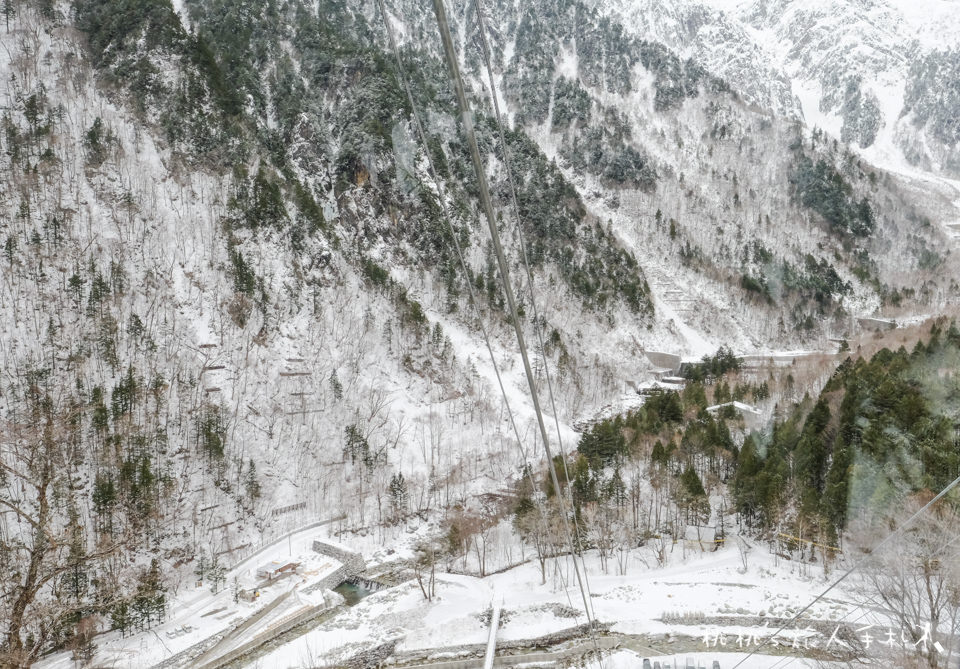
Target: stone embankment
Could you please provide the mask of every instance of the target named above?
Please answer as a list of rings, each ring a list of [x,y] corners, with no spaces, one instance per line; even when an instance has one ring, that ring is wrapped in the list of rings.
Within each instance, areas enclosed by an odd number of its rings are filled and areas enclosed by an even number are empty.
[[[304,594],[319,590],[332,589],[348,580],[359,576],[367,569],[363,558],[360,554],[324,541],[314,540],[312,546],[314,551],[337,560],[342,565],[336,571],[314,584],[303,590]]]

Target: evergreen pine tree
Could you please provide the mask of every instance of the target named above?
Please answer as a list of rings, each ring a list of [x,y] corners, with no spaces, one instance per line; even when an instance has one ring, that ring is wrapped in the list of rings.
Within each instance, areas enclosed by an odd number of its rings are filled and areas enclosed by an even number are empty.
[[[391,500],[391,506],[394,518],[399,519],[406,510],[408,493],[406,481],[401,472],[398,472],[392,476],[389,485],[389,492]]]
[[[207,575],[210,581],[211,591],[213,594],[217,594],[226,580],[226,569],[220,562],[218,557],[215,554],[207,571]]]
[[[830,419],[830,411],[824,399],[820,398],[810,413],[804,426],[800,440],[797,446],[795,461],[795,475],[800,481],[801,486],[809,488],[812,495],[819,496],[823,491],[829,453],[827,437],[824,433]]]
[[[661,441],[657,440],[654,445],[651,454],[651,460],[652,464],[662,466],[666,465],[666,452]]]
[[[623,508],[626,504],[627,498],[626,487],[622,478],[620,467],[616,467],[607,486],[607,496],[615,505],[619,509]]]
[[[246,498],[247,507],[252,510],[254,503],[261,497],[261,487],[257,478],[256,467],[252,457],[249,461],[244,481],[244,490]]]
[[[2,12],[4,17],[7,33],[10,29],[10,22],[11,18],[15,15],[15,12],[13,0],[3,0],[2,8]]]
[[[145,628],[149,629],[153,623],[162,621],[165,611],[165,590],[160,573],[158,560],[154,557],[148,569],[141,573],[138,584],[136,594],[132,603],[132,610],[135,616],[135,624],[142,629]]]
[[[823,508],[824,514],[834,528],[842,529],[846,526],[852,460],[850,448],[845,445],[839,445],[834,451],[832,464],[826,478],[823,500]]]
[[[692,466],[688,465],[681,476],[681,480],[687,493],[693,497],[706,497],[706,493],[699,476]]]
[[[337,401],[341,400],[343,396],[343,388],[335,369],[331,372],[330,381],[331,389],[333,393],[334,399]]]

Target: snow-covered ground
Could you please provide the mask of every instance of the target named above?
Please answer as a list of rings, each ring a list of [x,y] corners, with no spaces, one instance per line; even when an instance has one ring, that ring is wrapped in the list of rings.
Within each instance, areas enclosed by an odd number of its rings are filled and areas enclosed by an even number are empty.
[[[676,544],[665,568],[656,568],[648,551],[638,548],[621,561],[626,573],[618,574],[617,558],[611,558],[610,573],[602,573],[598,557],[592,553],[586,561],[595,616],[599,621],[611,624],[611,633],[654,638],[663,635],[700,639],[705,658],[723,656],[728,667],[739,636],[743,637],[740,648],[749,648],[749,638],[764,639],[777,630],[777,624],[765,624],[763,620],[792,617],[827,585],[820,566],[803,566],[774,558],[758,547],[749,552],[746,571],[735,544],[716,552],[692,551]],[[565,630],[585,622],[581,600],[569,565],[562,558],[558,569],[549,562],[546,583],[542,583],[539,568],[535,562],[484,578],[438,573],[436,598],[428,603],[415,580],[372,594],[349,610],[321,624],[318,628],[270,653],[257,663],[263,667],[306,667],[314,663],[335,664],[355,652],[395,640],[395,653],[419,652],[424,657],[441,657],[460,646],[486,643],[487,627],[483,617],[495,597],[502,601],[503,610],[498,642],[529,639]],[[838,591],[806,612],[805,619],[838,620],[858,610]],[[817,634],[788,628],[776,638],[784,645]],[[716,623],[719,617],[743,620],[742,624]],[[725,648],[716,641],[718,632],[725,633]],[[769,667],[761,658],[746,666]]]
[[[666,566],[658,568],[649,549],[641,548],[611,559],[604,574],[597,554],[588,554],[586,564],[595,616],[615,635],[672,642],[686,638],[685,652],[669,655],[646,654],[650,658],[682,668],[688,656],[710,668],[714,658],[725,668],[736,664],[757,642],[772,636],[779,627],[764,620],[792,618],[828,581],[819,565],[803,565],[775,558],[757,545],[748,550],[746,568],[734,541],[715,553],[669,545]],[[498,642],[522,641],[566,630],[586,622],[569,559],[548,562],[545,584],[535,560],[488,578],[438,572],[435,599],[427,601],[415,579],[374,593],[303,635],[252,661],[252,666],[293,668],[336,664],[351,655],[388,642],[395,642],[394,653],[438,660],[457,655],[459,647],[485,644],[489,632],[484,616],[495,599],[503,603]],[[324,603],[324,592],[301,593],[340,565],[312,551],[313,539],[329,540],[324,529],[311,528],[274,544],[227,572],[227,585],[214,596],[207,587],[181,592],[172,604],[173,617],[153,630],[122,638],[115,632],[98,637],[96,662],[107,667],[141,667],[154,665],[209,637],[220,634],[253,617],[268,604],[284,597],[282,603],[238,634],[227,634],[202,659],[208,662],[259,636],[269,638],[271,628],[311,606]],[[232,582],[245,589],[256,585],[256,566],[269,562],[301,562],[300,574],[260,589],[261,598],[253,604],[233,602]],[[839,590],[805,613],[805,619],[849,621],[860,610]],[[790,628],[775,637],[781,646],[814,641],[819,633]],[[642,656],[621,650],[606,659],[603,667],[638,666]],[[778,666],[790,657],[758,654],[743,664],[744,669]],[[63,652],[37,665],[46,669],[74,667],[69,655]],[[410,555],[397,540],[398,552],[377,551],[371,562],[376,563]],[[351,540],[348,549],[377,547],[379,540]],[[815,666],[797,658],[793,667]]]
[[[225,573],[225,580],[214,594],[209,583],[183,588],[170,599],[168,620],[144,632],[122,636],[116,630],[98,637],[95,661],[103,666],[132,668],[150,666],[168,659],[198,643],[215,635],[228,633],[204,659],[212,660],[269,631],[271,627],[312,607],[334,604],[338,596],[316,590],[307,594],[303,592],[340,568],[340,561],[313,551],[312,542],[321,536],[317,529],[312,528],[289,536],[245,560]],[[266,565],[282,566],[290,563],[300,564],[297,573],[267,583],[256,575],[259,567]],[[75,665],[69,653],[60,653],[42,660],[37,667],[72,669]],[[253,601],[235,600],[235,594],[245,590],[257,590],[260,595]],[[242,624],[242,632],[234,635],[228,632]]]

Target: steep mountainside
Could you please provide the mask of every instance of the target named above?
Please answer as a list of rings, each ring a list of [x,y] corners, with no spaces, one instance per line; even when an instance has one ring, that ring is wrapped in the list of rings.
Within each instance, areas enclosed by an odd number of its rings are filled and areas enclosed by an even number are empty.
[[[901,287],[932,306],[950,300],[949,278],[940,290],[929,281],[952,246],[928,222],[952,207],[948,199],[928,198],[921,212],[903,185],[865,165],[854,153],[818,131],[806,132],[799,123],[749,104],[694,60],[683,61],[659,44],[634,37],[614,19],[575,1],[491,7],[498,92],[504,97],[516,123],[523,126],[580,192],[589,212],[606,221],[638,258],[649,279],[662,316],[681,332],[690,324],[715,347],[726,340],[747,348],[802,340],[814,332],[843,334],[848,316],[902,301]],[[412,2],[402,8],[405,21],[421,26],[414,35],[429,34],[430,16]],[[477,42],[470,10],[455,15],[469,45]],[[478,86],[485,86],[480,60],[467,49],[467,62]],[[898,284],[906,268],[919,282]]]
[[[862,2],[835,0],[758,2],[730,0],[616,0],[608,5],[613,15],[625,17],[624,25],[635,29],[637,36],[655,37],[684,55],[697,59],[710,72],[726,80],[746,100],[802,119],[861,149],[877,148],[866,156],[903,158],[920,168],[956,178],[960,173],[956,109],[958,85],[956,48],[960,42],[960,16],[954,3],[943,0],[916,2],[881,0]]]
[[[485,322],[522,438],[534,433],[492,251],[478,213],[475,183],[429,10],[409,0],[391,5],[417,107],[428,123],[429,147],[417,145],[407,101],[372,4],[291,0],[35,0],[7,4],[0,30],[0,125],[0,356],[0,590],[4,658],[19,666],[74,639],[86,619],[125,631],[147,628],[164,612],[165,593],[207,578],[306,521],[343,515],[343,526],[367,530],[392,517],[441,511],[506,485],[522,468],[478,322]],[[956,299],[955,262],[938,224],[945,197],[876,169],[838,143],[788,117],[773,97],[769,109],[748,101],[722,78],[584,3],[567,0],[490,5],[496,85],[511,118],[505,152],[493,121],[472,11],[459,2],[450,9],[522,306],[523,326],[554,379],[561,430],[650,369],[643,348],[700,354],[726,342],[739,350],[815,346],[852,331],[855,316],[879,309],[936,311]],[[518,185],[519,227],[512,213],[504,165],[508,158]],[[516,227],[528,242],[534,285],[523,279]],[[917,92],[916,110],[935,125],[938,105]],[[437,163],[441,185],[427,177],[425,150]],[[464,274],[452,249],[454,236],[467,251]],[[439,185],[453,220],[441,216]],[[534,292],[541,322],[531,317]]]

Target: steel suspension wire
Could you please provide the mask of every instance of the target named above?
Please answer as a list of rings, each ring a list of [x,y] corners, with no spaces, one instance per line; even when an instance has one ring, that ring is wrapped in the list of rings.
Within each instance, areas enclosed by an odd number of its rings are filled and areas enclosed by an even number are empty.
[[[543,336],[542,328],[534,290],[533,279],[521,224],[522,219],[520,213],[511,163],[510,149],[506,140],[493,72],[491,65],[489,44],[486,35],[486,27],[482,0],[474,0],[476,9],[483,56],[487,72],[495,116],[504,157],[504,166],[507,177],[522,259],[525,270],[533,317],[533,327],[538,340],[551,409],[553,414],[561,460],[568,491],[571,491],[566,452],[564,448],[561,429]],[[590,594],[588,570],[583,563],[584,578],[588,595]],[[579,522],[574,512],[573,517],[574,528],[579,536]]]
[[[443,0],[432,0],[451,80],[457,100],[466,137],[477,177],[481,203],[487,220],[504,290],[515,331],[537,421],[547,458],[551,477],[561,508],[561,516],[571,555],[575,555],[576,550],[566,513],[564,498],[561,492],[537,390],[516,305],[508,267],[501,243],[489,191],[485,170],[480,155],[473,124],[472,113],[467,100],[445,11]],[[578,562],[574,559],[574,566],[590,630],[594,629],[594,620],[587,592]]]
[[[838,585],[867,562],[869,558],[865,558],[856,562],[850,567],[845,572],[786,623],[768,637],[753,650],[740,660],[732,669],[736,669],[779,634],[797,621],[801,616]],[[960,483],[960,477],[957,477],[934,497],[876,545],[870,549],[868,555],[873,554],[886,544],[901,535],[911,524],[951,490]]]
[[[395,59],[398,73],[411,107],[411,116],[427,160],[429,174],[437,189],[439,205],[443,216],[447,222],[453,246],[468,287],[468,293],[471,303],[475,309],[480,329],[484,339],[507,412],[510,423],[525,463],[527,458],[521,438],[496,359],[479,307],[473,284],[470,280],[468,267],[447,206],[445,195],[430,152],[426,134],[423,128],[408,79],[403,69],[403,65],[391,26],[385,10],[383,0],[376,0],[384,22],[391,50]]]
[[[521,224],[522,220],[520,212],[511,162],[510,149],[506,139],[493,70],[491,66],[490,51],[482,0],[474,0],[476,10],[483,57],[489,81],[490,91],[501,145],[503,152],[504,164],[521,252],[521,256],[525,270],[533,318],[533,328],[538,340],[551,409],[553,415],[563,471],[572,505],[572,491],[560,424],[543,336],[543,332],[534,287],[533,278]],[[581,554],[580,561],[583,571],[583,580],[590,607],[588,619],[593,615],[589,576],[589,571]],[[602,669],[603,663],[594,627],[590,625],[591,638]],[[580,535],[579,522],[575,511],[572,511],[572,519],[576,535]],[[577,554],[572,552],[571,557],[575,564],[578,558]],[[557,495],[562,494],[558,488]]]
[[[525,270],[533,315],[533,326],[538,339],[551,408],[554,417],[559,449],[562,455],[565,474],[569,485],[569,478],[558,416],[540,322],[533,286],[533,279],[523,234],[521,228],[521,219],[514,179],[511,166],[510,151],[505,135],[492,68],[490,63],[489,46],[486,35],[486,25],[481,0],[475,0],[482,51],[487,72],[500,141],[504,155],[504,165],[508,183],[512,206],[514,213],[522,258]]]
[[[454,250],[468,287],[469,299],[476,313],[477,318],[491,362],[523,464],[523,469],[533,492],[537,490],[528,461],[528,457],[503,382],[502,377],[483,317],[461,246],[446,203],[446,198],[432,158],[426,136],[409,82],[404,70],[398,47],[382,0],[377,0],[379,10],[383,19],[390,47],[396,63],[398,75],[404,87],[411,110],[411,116],[419,139],[424,149],[429,174],[436,187],[441,212],[448,225]],[[546,515],[540,500],[534,495],[539,517],[540,530],[545,537],[547,530]],[[568,603],[573,607],[566,580],[561,578]]]

